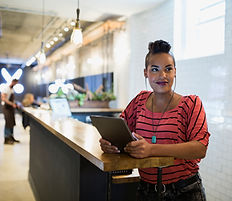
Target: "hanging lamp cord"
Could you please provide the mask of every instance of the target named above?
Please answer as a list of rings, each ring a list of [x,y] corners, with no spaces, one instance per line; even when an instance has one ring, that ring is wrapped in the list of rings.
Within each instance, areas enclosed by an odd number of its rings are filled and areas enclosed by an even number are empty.
[[[79,18],[80,11],[79,7],[80,9],[79,4],[79,0],[77,0],[77,11],[76,9],[77,15],[77,19],[79,22]]]
[[[76,12],[77,16],[76,23],[75,27],[78,28],[80,28],[80,19],[79,18],[80,14],[79,1],[80,0],[77,0],[77,7]]]
[[[41,46],[41,51],[43,48],[44,43],[43,45],[44,34],[44,11],[45,7],[44,4],[44,0],[42,0],[42,33]]]

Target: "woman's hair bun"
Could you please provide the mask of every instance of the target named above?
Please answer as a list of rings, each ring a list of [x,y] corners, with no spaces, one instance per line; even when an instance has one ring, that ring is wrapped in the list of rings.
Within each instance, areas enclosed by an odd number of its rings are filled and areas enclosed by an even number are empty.
[[[150,42],[148,46],[149,52],[153,54],[158,53],[169,53],[170,49],[171,49],[171,45],[167,42],[162,40],[158,40],[154,42]]]
[[[175,59],[172,53],[171,51],[170,53],[171,45],[169,43],[163,40],[156,40],[158,41],[150,42],[148,46],[149,51],[146,56],[145,59],[145,68],[147,69],[149,62],[150,56],[155,54],[162,53],[166,53],[170,55],[173,59],[174,66],[176,66]]]

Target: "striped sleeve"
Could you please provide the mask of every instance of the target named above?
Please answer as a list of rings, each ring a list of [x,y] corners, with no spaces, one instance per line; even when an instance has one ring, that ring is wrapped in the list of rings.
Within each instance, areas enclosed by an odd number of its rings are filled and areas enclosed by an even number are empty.
[[[136,126],[137,116],[140,110],[141,110],[141,106],[144,104],[141,102],[144,102],[146,98],[149,94],[147,91],[142,91],[134,98],[133,98],[126,108],[122,113],[122,114],[119,116],[125,120],[128,126],[131,131],[131,132],[135,132]]]
[[[210,133],[209,135],[208,128],[206,118],[206,116],[202,102],[198,96],[189,96],[189,109],[188,120],[187,137],[188,141],[193,141],[193,140],[201,142],[203,145],[207,146],[208,144]]]
[[[131,131],[131,132],[135,132],[136,120],[136,111],[135,104],[136,98],[134,98],[123,111],[120,116],[122,118],[125,120],[128,126]]]

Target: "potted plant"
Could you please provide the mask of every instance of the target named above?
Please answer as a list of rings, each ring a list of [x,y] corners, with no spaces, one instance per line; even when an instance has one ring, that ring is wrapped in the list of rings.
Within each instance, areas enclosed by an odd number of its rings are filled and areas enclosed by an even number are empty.
[[[71,108],[81,107],[86,108],[108,108],[109,106],[109,102],[116,99],[116,96],[112,93],[114,92],[110,91],[105,92],[101,89],[103,89],[102,84],[95,92],[91,92],[88,88],[87,86],[87,89],[84,89],[78,85],[74,85],[74,89],[69,89],[69,90],[67,94],[64,93],[60,87],[56,94],[52,94],[51,97],[56,98],[67,98],[68,101]]]
[[[92,97],[91,100],[85,100],[85,103],[84,101],[83,107],[96,108],[108,108],[109,106],[109,102],[116,99],[116,96],[110,91],[106,92],[96,93],[97,92],[92,93]]]

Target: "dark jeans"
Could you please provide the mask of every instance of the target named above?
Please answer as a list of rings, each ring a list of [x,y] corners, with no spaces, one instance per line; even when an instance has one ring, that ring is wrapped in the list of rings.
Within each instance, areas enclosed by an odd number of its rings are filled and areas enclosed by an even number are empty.
[[[161,195],[162,201],[206,201],[206,198],[204,188],[200,177],[199,174],[197,174],[185,180],[178,181],[178,182],[166,185],[165,186]],[[155,184],[151,184],[143,181],[141,181],[138,188],[137,193],[137,201],[156,201],[157,199],[157,195],[156,188]]]
[[[24,129],[28,126],[30,126],[30,119],[28,115],[24,112],[22,112],[22,124],[24,128]]]
[[[4,134],[5,138],[10,138],[8,137],[13,136],[13,128],[7,128],[5,125],[4,130]]]

